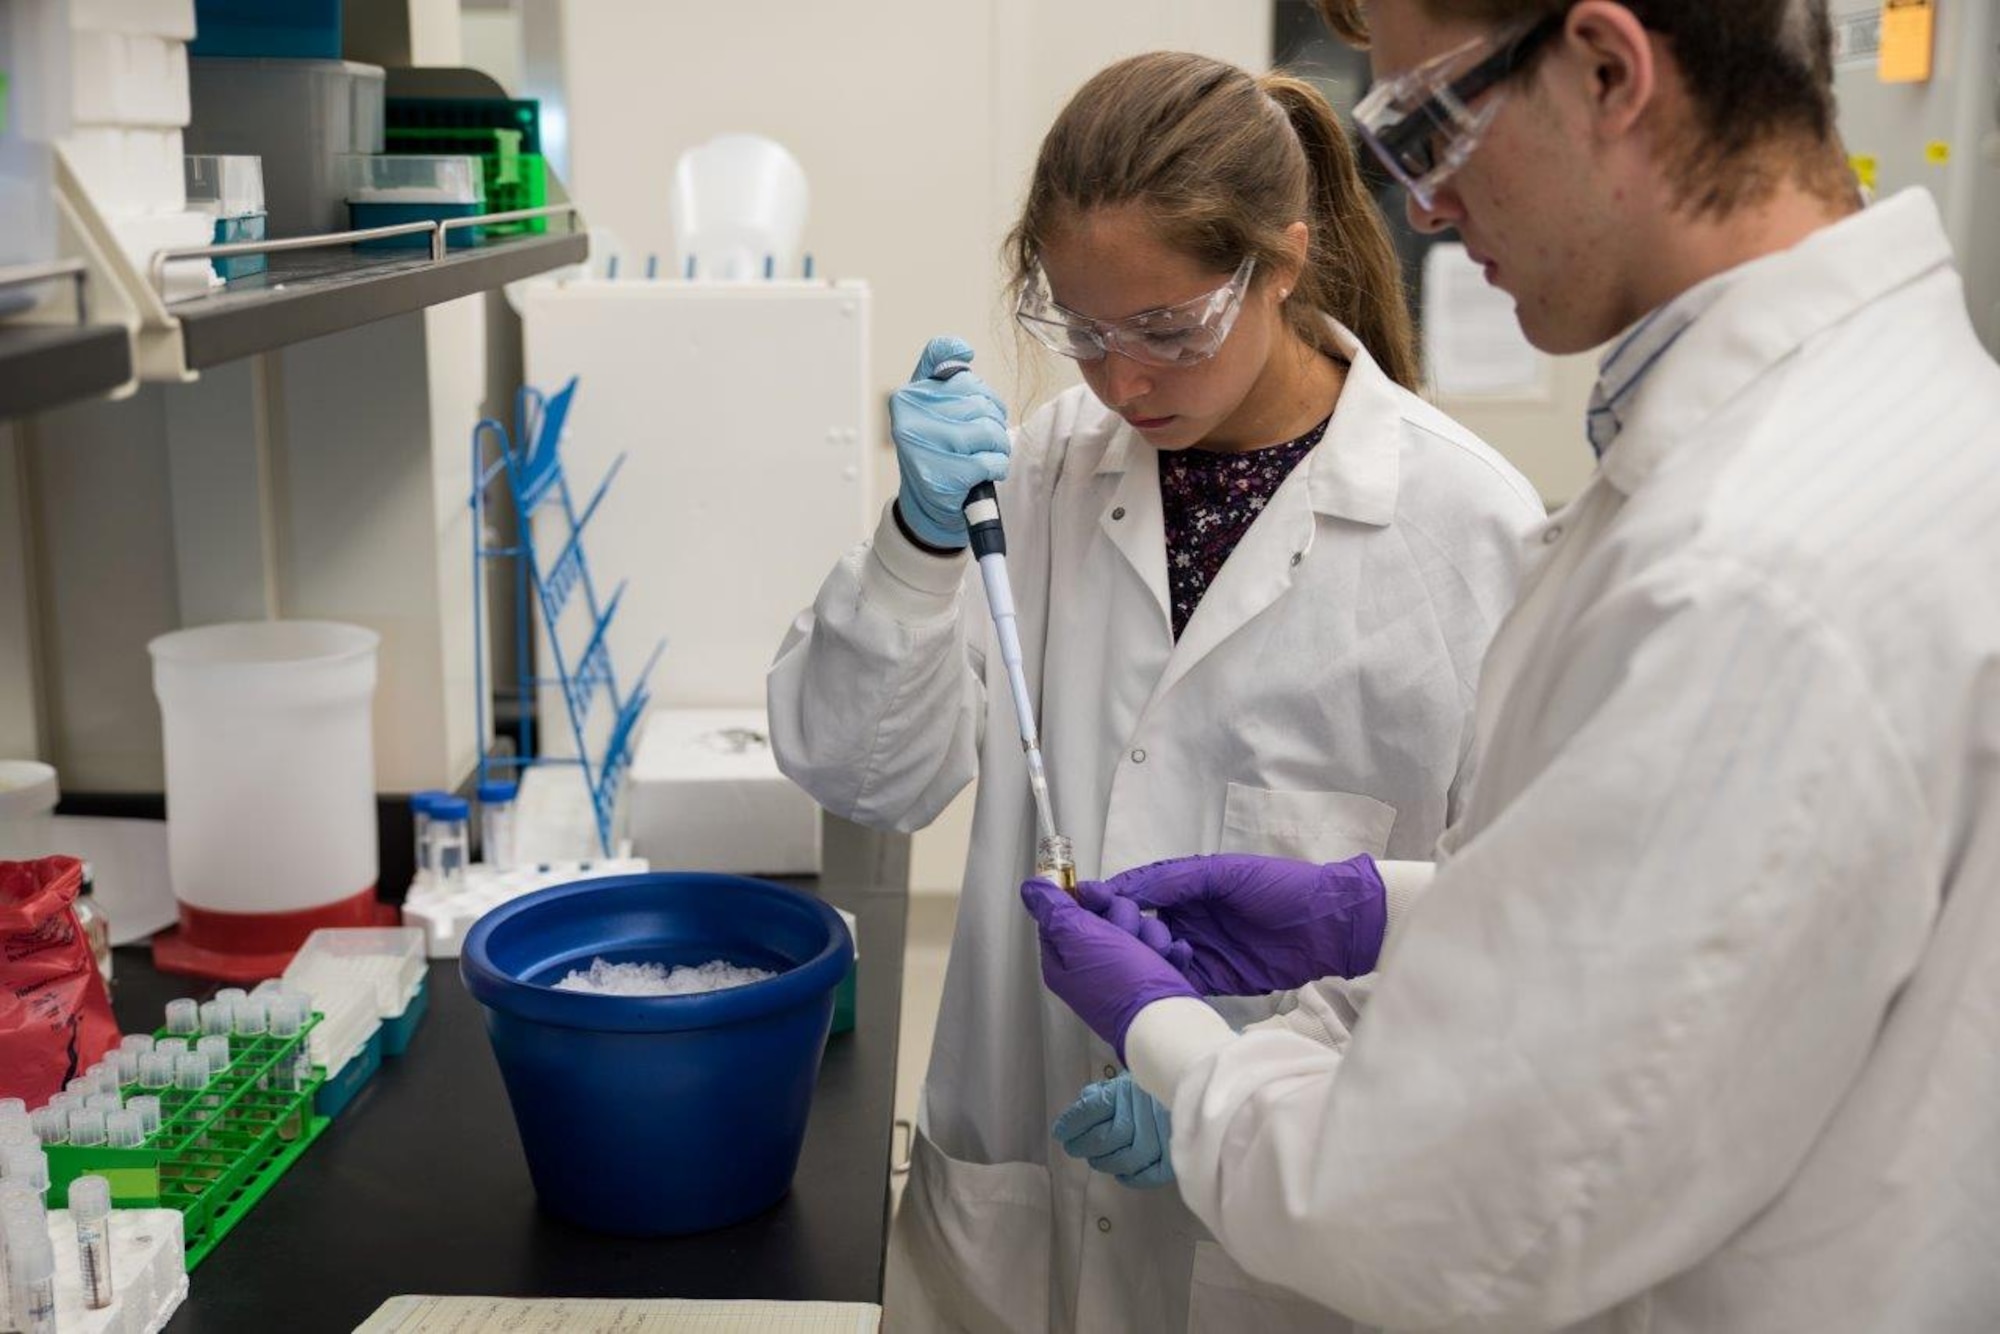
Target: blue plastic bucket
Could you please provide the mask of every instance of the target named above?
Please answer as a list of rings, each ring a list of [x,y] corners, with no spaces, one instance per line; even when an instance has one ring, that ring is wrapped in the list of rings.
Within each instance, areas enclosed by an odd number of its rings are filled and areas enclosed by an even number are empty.
[[[727,874],[662,874],[603,879],[546,889],[500,906],[476,922],[461,953],[461,977],[482,1008],[538,1197],[548,1213],[587,1228],[629,1235],[674,1235],[715,1228],[753,1216],[777,1202],[788,1190],[799,1156],[837,987],[853,959],[853,942],[835,910],[807,893]],[[779,972],[766,981],[694,996],[624,997],[556,990],[553,983],[598,959],[690,966],[716,959]]]

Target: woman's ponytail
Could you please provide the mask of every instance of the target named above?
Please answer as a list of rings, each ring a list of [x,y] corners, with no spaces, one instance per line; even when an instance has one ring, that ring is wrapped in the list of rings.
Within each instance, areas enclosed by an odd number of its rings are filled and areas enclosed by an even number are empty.
[[[1273,73],[1258,82],[1288,119],[1305,155],[1309,172],[1308,219],[1311,236],[1309,260],[1286,305],[1296,328],[1307,341],[1327,351],[1319,317],[1328,314],[1350,328],[1391,378],[1406,388],[1417,389],[1422,376],[1414,326],[1399,263],[1383,219],[1361,179],[1349,138],[1326,100],[1309,82]]]

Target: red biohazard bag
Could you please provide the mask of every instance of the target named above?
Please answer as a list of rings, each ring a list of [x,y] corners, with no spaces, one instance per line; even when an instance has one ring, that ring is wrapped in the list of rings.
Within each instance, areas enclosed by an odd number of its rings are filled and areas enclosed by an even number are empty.
[[[81,885],[82,863],[72,857],[51,857],[25,862],[0,861],[0,1097],[19,1097],[38,1108],[118,1044],[119,1035],[104,982],[71,907]]]

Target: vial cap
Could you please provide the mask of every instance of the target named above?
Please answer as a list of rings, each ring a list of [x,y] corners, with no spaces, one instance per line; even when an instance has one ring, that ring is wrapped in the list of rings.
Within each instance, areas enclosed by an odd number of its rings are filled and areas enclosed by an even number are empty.
[[[479,783],[476,790],[478,801],[483,805],[512,803],[518,795],[518,784],[509,781],[493,780]]]
[[[0,1098],[0,1125],[16,1121],[26,1121],[28,1114],[28,1110],[24,1099],[16,1097]]]
[[[135,1052],[144,1052],[152,1050],[154,1046],[154,1037],[150,1034],[128,1034],[121,1039],[120,1050]]]
[[[87,1221],[102,1219],[111,1211],[110,1183],[105,1177],[98,1175],[85,1175],[75,1178],[70,1184],[66,1195],[70,1212]]]
[[[166,1026],[170,1033],[180,1035],[194,1034],[199,1031],[199,1008],[197,1002],[192,999],[183,998],[168,1002],[165,1012]]]
[[[196,1052],[185,1052],[175,1056],[174,1087],[185,1091],[198,1090],[204,1087],[208,1080],[208,1063],[206,1057]],[[72,1135],[76,1132],[73,1118],[72,1125]]]
[[[445,796],[433,803],[432,818],[442,821],[466,821],[469,817],[470,805],[465,799],[453,796]]]

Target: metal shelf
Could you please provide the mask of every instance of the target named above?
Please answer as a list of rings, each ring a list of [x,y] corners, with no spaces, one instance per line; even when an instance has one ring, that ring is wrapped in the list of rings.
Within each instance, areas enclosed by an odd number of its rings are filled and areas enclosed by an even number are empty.
[[[267,271],[241,279],[212,295],[172,303],[166,310],[179,322],[187,369],[195,370],[445,302],[583,260],[588,250],[587,234],[577,233],[532,235],[494,241],[434,258],[429,249],[407,253],[322,248],[271,253]]]
[[[118,389],[132,380],[130,333],[120,325],[90,325],[86,265],[79,261],[61,261],[0,269],[0,291],[38,287],[57,280],[71,284],[75,323],[16,322],[0,324],[0,420],[41,411]]]
[[[0,325],[0,420],[49,410],[74,401],[104,395],[126,384],[132,377],[131,339],[128,329],[114,325]]]

